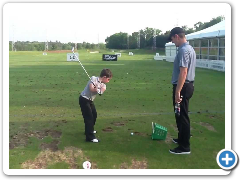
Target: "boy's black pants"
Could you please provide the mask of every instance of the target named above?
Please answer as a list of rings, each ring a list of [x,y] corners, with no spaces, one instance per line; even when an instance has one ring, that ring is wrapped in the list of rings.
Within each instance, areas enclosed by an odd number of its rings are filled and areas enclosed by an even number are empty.
[[[96,109],[94,104],[93,101],[87,99],[81,96],[79,98],[79,103],[82,113],[82,115],[84,119],[85,126],[85,130],[86,140],[89,141],[93,139],[95,139],[95,135],[93,134],[94,128],[95,122],[96,124],[97,114]]]
[[[186,83],[184,84],[180,93],[181,96],[183,96],[182,100],[180,104],[180,116],[175,115],[176,122],[178,130],[178,142],[179,146],[185,150],[190,150],[190,120],[188,114],[189,101],[193,94],[194,90],[194,86],[193,82],[189,82],[191,83]],[[175,106],[175,93],[177,85],[173,85],[173,106]]]

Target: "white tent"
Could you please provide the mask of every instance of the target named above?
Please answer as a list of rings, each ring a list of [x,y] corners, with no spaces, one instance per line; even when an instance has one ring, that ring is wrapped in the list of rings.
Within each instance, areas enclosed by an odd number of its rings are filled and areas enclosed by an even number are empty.
[[[197,32],[196,32],[186,35],[186,39],[188,40],[195,39],[207,38],[220,37],[225,36],[225,20],[222,21],[210,27]]]
[[[225,20],[222,21],[210,27],[197,32],[196,32],[186,35],[186,39],[189,40],[196,39],[209,38],[220,37],[224,37],[225,35]],[[174,44],[171,42],[169,42],[164,45],[166,46],[171,46]]]
[[[187,35],[186,36],[187,41],[192,42],[196,40],[199,41],[208,41],[208,47],[203,47],[204,49],[208,48],[208,54],[204,54],[203,59],[202,56],[200,57],[200,52],[199,50],[197,55],[201,58],[197,59],[197,67],[199,67],[217,70],[221,71],[225,71],[225,56],[223,52],[225,51],[225,43],[221,44],[219,42],[225,41],[225,20],[222,21],[210,27],[197,32],[192,33]],[[177,48],[174,43],[170,42],[169,42],[165,44],[165,47],[166,61],[173,62],[174,62],[175,57],[177,52]],[[209,46],[210,42],[210,40],[215,40],[213,39],[217,40],[218,44],[218,45],[213,47]],[[214,49],[218,49],[218,54],[216,55],[209,54],[211,48]],[[200,49],[200,45],[198,46],[194,46],[194,48],[199,49]],[[218,58],[214,60],[213,60],[209,58],[216,57]],[[221,51],[222,54],[219,53]],[[210,59],[206,59],[206,57],[208,58]],[[223,58],[223,60],[221,59],[219,58]]]

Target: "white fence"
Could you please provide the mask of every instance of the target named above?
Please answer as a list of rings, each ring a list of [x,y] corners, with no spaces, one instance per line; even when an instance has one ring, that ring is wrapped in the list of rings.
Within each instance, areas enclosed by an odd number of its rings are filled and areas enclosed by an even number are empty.
[[[219,60],[215,60],[201,59],[197,59],[196,66],[197,67],[209,69],[225,72],[225,61]],[[170,42],[165,44],[165,49],[166,61],[170,62],[174,62],[175,57],[177,53],[177,48],[174,43],[173,43]]]
[[[207,68],[207,69],[211,69],[219,71],[223,71],[224,73],[225,69],[225,61],[215,60],[206,60],[198,59],[197,62],[196,67]]]
[[[225,61],[217,60],[211,60],[197,59],[196,66],[197,67],[209,69],[225,72]],[[174,62],[175,57],[173,56],[166,56],[166,61],[170,62]]]

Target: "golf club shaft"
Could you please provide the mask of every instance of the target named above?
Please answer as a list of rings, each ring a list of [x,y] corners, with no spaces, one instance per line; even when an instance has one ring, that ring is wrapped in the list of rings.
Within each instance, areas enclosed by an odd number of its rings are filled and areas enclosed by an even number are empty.
[[[79,62],[82,67],[90,80],[96,89],[96,86],[92,80],[91,79],[89,75],[84,67],[79,59],[76,55],[74,51],[74,48],[72,48],[72,51],[74,55]],[[97,93],[100,95],[102,94]]]

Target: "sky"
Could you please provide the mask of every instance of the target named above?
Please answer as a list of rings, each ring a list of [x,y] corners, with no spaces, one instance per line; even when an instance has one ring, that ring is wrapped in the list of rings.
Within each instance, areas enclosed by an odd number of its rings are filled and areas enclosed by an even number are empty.
[[[183,26],[185,25],[190,28],[193,28],[195,23],[199,22],[208,22],[213,18],[220,16],[225,16],[227,3],[125,3],[120,3],[11,3],[5,4],[4,9],[7,13],[9,17],[9,41],[37,41],[41,42],[50,41],[59,41],[63,43],[71,42],[78,43],[82,43],[83,41],[91,43],[105,43],[105,39],[115,33],[123,32],[131,34],[147,27],[160,29],[163,33],[169,30],[176,26]]]

